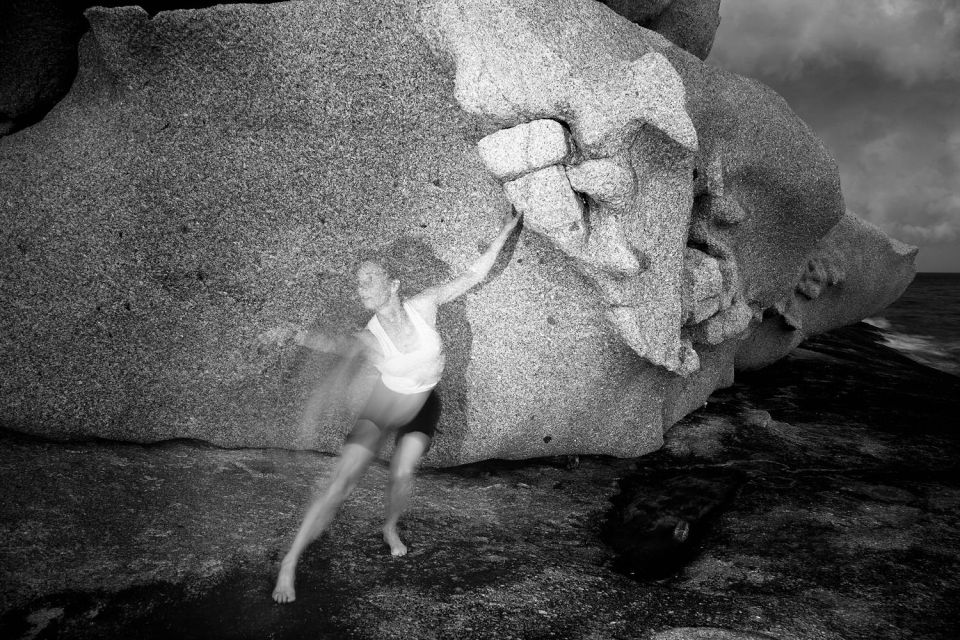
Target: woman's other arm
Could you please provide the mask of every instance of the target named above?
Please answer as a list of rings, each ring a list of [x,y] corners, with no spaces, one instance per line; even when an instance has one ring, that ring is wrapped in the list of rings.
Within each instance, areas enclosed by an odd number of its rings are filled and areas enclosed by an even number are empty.
[[[293,340],[296,344],[307,348],[316,351],[328,353],[334,353],[343,355],[349,352],[353,346],[356,340],[351,337],[339,335],[333,336],[318,332],[301,329],[294,333]]]
[[[293,339],[295,343],[315,351],[336,354],[347,359],[362,357],[372,362],[376,362],[382,355],[376,340],[368,330],[364,330],[352,335],[328,335],[320,332],[304,330],[299,330],[294,334]]]

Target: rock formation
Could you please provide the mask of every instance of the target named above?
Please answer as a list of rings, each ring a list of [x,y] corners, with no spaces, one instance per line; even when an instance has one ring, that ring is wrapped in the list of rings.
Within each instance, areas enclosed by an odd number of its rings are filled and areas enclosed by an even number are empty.
[[[887,237],[882,231],[847,211],[842,219],[817,245],[808,257],[806,265],[793,291],[765,311],[762,323],[739,345],[736,363],[737,368],[745,370],[761,368],[785,355],[808,337],[856,322],[873,314],[895,301],[915,275],[914,260],[918,249]]]
[[[362,327],[363,314],[354,298],[353,271],[360,257],[377,248],[397,262],[409,294],[468,266],[511,204],[525,213],[524,230],[485,284],[442,311],[439,327],[449,343],[441,431],[427,463],[447,465],[493,457],[514,458],[572,453],[636,456],[661,446],[663,430],[732,379],[737,358],[750,365],[780,356],[785,342],[753,340],[772,313],[799,319],[808,334],[868,315],[875,275],[852,261],[842,267],[854,291],[813,304],[793,301],[809,259],[827,266],[829,249],[887,240],[844,217],[836,167],[820,142],[771,89],[715,68],[591,0],[566,0],[548,5],[520,0],[471,3],[441,0],[415,3],[297,2],[148,14],[137,8],[88,10],[91,32],[82,39],[80,72],[70,94],[38,125],[0,140],[0,217],[3,221],[2,403],[5,426],[61,437],[88,435],[143,441],[186,436],[229,446],[312,447],[336,452],[362,389],[334,410],[314,390],[334,362],[270,340],[300,325],[342,331]],[[909,255],[893,250],[901,259],[889,295],[909,282]],[[320,419],[302,425],[303,404],[316,407]]]

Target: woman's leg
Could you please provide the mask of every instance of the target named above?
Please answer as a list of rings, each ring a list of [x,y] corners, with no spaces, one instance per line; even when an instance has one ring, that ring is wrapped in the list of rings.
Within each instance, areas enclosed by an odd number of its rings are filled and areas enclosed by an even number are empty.
[[[368,446],[348,442],[344,447],[327,490],[316,498],[309,507],[294,541],[282,562],[272,599],[280,603],[292,602],[295,598],[294,582],[296,565],[305,548],[327,528],[335,516],[339,508],[356,486],[375,454]],[[369,426],[377,428],[372,422]]]
[[[392,556],[404,556],[407,552],[407,548],[400,539],[396,527],[400,516],[407,506],[413,485],[414,473],[419,462],[430,443],[430,437],[424,433],[414,431],[401,436],[391,461],[390,482],[387,493],[386,508],[386,519],[383,529],[384,540],[390,546]]]

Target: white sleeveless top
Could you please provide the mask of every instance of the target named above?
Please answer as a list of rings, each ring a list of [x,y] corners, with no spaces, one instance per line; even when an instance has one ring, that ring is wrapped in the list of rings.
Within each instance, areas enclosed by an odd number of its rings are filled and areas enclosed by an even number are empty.
[[[410,318],[418,335],[418,346],[414,351],[406,353],[400,352],[387,334],[376,315],[367,323],[367,328],[376,338],[384,355],[383,361],[375,365],[380,372],[384,386],[393,391],[403,394],[413,394],[431,390],[439,382],[445,363],[442,341],[438,332],[425,321],[408,303],[404,302],[403,307]]]

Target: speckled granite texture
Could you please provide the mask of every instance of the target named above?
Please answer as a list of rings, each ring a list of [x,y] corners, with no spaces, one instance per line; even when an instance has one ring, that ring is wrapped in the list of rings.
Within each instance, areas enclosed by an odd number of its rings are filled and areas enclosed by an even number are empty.
[[[772,90],[717,70],[594,2],[567,0],[545,9],[537,3],[502,0],[459,10],[448,2],[397,3],[293,2],[147,14],[136,8],[90,10],[76,85],[41,124],[0,140],[0,217],[3,221],[1,393],[4,426],[57,437],[91,435],[141,442],[188,436],[227,446],[281,446],[337,451],[359,393],[332,409],[312,392],[329,374],[333,361],[261,339],[294,327],[353,330],[366,321],[354,294],[353,269],[373,247],[395,257],[408,294],[456,274],[476,257],[511,204],[478,153],[477,142],[506,127],[549,118],[566,126],[574,150],[567,162],[599,238],[634,261],[575,254],[547,235],[526,228],[509,244],[487,283],[443,311],[439,324],[449,349],[441,432],[426,463],[448,466],[480,459],[582,453],[636,456],[660,447],[663,429],[731,380],[738,343],[769,309],[793,295],[809,253],[843,214],[836,167],[820,143]],[[693,249],[707,256],[709,268],[689,268],[684,259]],[[323,408],[306,424],[300,418],[305,403]],[[718,310],[704,319],[704,299]],[[640,273],[623,277],[628,262]],[[613,187],[594,176],[613,176]]]

